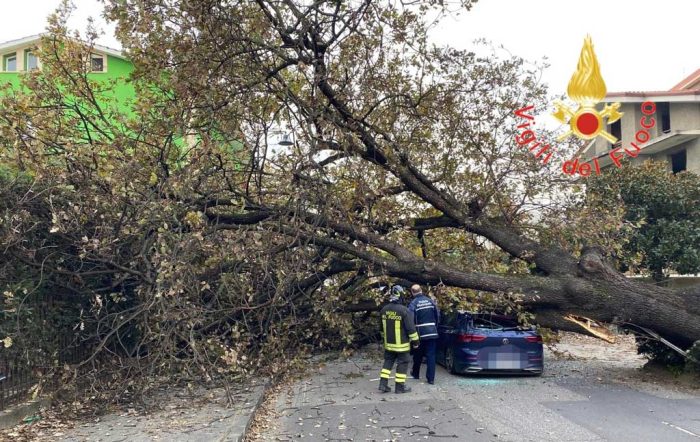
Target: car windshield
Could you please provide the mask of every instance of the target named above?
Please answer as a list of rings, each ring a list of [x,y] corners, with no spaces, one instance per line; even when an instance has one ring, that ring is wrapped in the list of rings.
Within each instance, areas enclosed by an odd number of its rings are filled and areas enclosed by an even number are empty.
[[[474,315],[473,320],[474,327],[485,329],[516,329],[520,328],[519,325],[515,319],[505,316],[500,315],[478,314],[479,315]]]

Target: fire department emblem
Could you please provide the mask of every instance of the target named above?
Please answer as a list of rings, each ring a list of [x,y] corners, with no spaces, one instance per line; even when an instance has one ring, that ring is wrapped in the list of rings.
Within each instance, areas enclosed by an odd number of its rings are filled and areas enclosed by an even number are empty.
[[[577,108],[573,109],[559,101],[555,103],[555,112],[553,116],[562,123],[569,125],[569,130],[557,138],[560,141],[572,135],[585,140],[590,140],[601,136],[613,144],[617,142],[617,138],[605,130],[605,124],[610,124],[620,119],[623,113],[619,112],[620,103],[616,102],[605,106],[601,112],[596,109],[596,104],[604,99],[607,91],[593,47],[591,36],[586,36],[577,67],[568,84],[567,93],[570,98],[578,104]]]

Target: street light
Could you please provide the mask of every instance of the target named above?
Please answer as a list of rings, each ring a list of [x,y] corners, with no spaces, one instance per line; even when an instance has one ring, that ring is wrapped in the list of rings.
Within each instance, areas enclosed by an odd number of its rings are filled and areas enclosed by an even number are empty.
[[[293,144],[291,137],[289,134],[283,134],[282,137],[281,141],[278,144],[282,146],[292,146]]]

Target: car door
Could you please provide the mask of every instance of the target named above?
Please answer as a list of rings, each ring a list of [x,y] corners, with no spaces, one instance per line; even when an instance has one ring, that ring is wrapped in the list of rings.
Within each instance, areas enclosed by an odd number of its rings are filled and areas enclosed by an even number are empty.
[[[452,344],[453,338],[456,332],[457,312],[448,312],[441,314],[440,321],[438,328],[438,333],[439,335],[437,344],[436,355],[437,360],[444,364],[445,352],[447,347]]]

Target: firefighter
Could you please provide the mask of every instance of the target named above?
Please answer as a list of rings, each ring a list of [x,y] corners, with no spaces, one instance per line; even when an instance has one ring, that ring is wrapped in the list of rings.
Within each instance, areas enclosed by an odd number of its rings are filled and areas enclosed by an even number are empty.
[[[393,366],[396,360],[395,393],[408,393],[411,389],[405,385],[410,358],[409,353],[411,345],[417,348],[419,344],[419,337],[413,322],[413,316],[402,303],[403,287],[396,285],[391,288],[389,302],[381,311],[382,324],[384,341],[384,363],[380,375],[379,391],[384,393],[391,391],[388,383]]]

